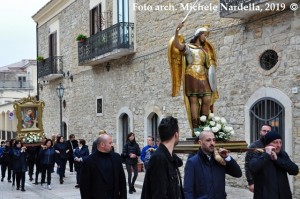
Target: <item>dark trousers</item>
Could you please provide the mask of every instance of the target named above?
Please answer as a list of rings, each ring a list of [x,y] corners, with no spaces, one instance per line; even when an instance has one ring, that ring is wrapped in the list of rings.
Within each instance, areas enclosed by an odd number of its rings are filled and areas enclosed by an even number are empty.
[[[14,172],[16,177],[16,184],[17,188],[20,188],[20,181],[21,183],[21,188],[24,189],[25,183],[25,172]]]
[[[138,175],[138,171],[137,164],[132,164],[134,165],[129,164],[126,164],[126,167],[128,175],[128,183],[129,187],[135,186],[134,185],[134,184],[136,180]],[[130,168],[133,168],[134,174],[133,179],[132,176],[132,169]],[[132,177],[132,182],[131,180]]]
[[[36,164],[36,168],[35,177],[35,183],[37,184],[38,183],[38,179],[39,173],[43,172],[42,171],[41,165],[40,164]]]
[[[74,161],[73,157],[69,157],[68,159],[69,163],[70,172],[73,172],[74,162]],[[76,169],[75,168],[75,170],[76,170]]]
[[[75,168],[76,170],[76,180],[78,185],[79,185],[81,172],[81,167],[77,167]]]
[[[12,167],[12,165],[8,164],[8,175],[7,179],[8,181],[11,180],[12,176],[13,177],[13,181],[14,183],[15,179],[14,173]]]
[[[60,159],[58,163],[59,167],[58,174],[59,172],[60,179],[64,179],[63,178],[65,175],[65,171],[67,159]]]
[[[42,165],[42,175],[41,184],[45,183],[46,173],[47,171],[47,185],[50,185],[51,183],[51,174],[53,170],[53,165],[51,164],[47,164]]]
[[[30,177],[31,178],[32,178],[34,170],[34,166],[35,162],[33,161],[27,161],[28,169],[28,174]]]
[[[4,180],[5,176],[6,170],[7,168],[8,170],[8,176],[11,176],[11,170],[8,169],[8,164],[8,163],[3,162],[1,165],[1,176]]]

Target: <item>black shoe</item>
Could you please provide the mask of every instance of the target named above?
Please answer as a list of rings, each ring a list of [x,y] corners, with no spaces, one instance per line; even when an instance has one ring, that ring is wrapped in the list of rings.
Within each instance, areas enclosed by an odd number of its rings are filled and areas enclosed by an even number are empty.
[[[131,187],[133,188],[131,188],[133,192],[136,192],[136,190],[134,186]]]
[[[129,194],[133,194],[133,193],[132,189],[129,189]]]
[[[20,190],[23,192],[25,192],[25,189],[23,188]]]
[[[1,178],[1,182],[3,182],[3,178]]]
[[[7,181],[10,183],[13,181],[9,180]]]
[[[76,186],[75,184],[75,188],[79,188],[81,187],[77,184]]]
[[[20,190],[19,186],[18,188],[17,186],[16,190]]]
[[[29,181],[33,181],[33,178],[31,177],[30,176]]]
[[[15,183],[12,183],[12,186],[15,186]]]
[[[38,182],[34,182],[33,184],[38,185],[39,183]]]
[[[63,184],[64,180],[62,179],[60,179],[60,184]]]

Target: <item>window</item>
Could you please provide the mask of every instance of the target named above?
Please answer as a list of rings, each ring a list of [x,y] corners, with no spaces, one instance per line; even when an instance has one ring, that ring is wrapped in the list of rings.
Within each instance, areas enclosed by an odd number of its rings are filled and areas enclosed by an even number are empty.
[[[152,138],[153,136],[155,140],[158,136],[159,138],[158,131],[158,115],[155,113],[154,113],[151,119],[151,126]]]
[[[20,88],[25,87],[26,77],[24,76],[19,76],[18,78],[19,86]]]
[[[102,116],[103,114],[103,98],[101,97],[97,97],[96,102],[96,115],[98,116]]]
[[[103,21],[102,16],[102,9],[101,4],[99,4],[90,11],[90,34],[93,35],[97,33],[98,32],[102,31],[102,24],[101,22]]]
[[[284,112],[285,112],[283,107],[279,102],[272,98],[263,98],[254,103],[250,110],[250,130],[251,142],[253,142],[258,139],[259,139],[260,135],[260,133],[259,135],[260,129],[263,124],[269,124],[272,126],[272,130],[277,132],[281,135],[283,143],[283,148],[284,146],[284,139],[285,135],[284,128]]]
[[[277,64],[278,60],[278,53],[277,55],[276,51],[272,50],[266,50],[260,57],[260,64],[261,68],[263,68],[265,70],[269,70],[271,69]]]
[[[121,119],[122,123],[122,127],[123,143],[123,147],[124,145],[127,141],[127,136],[129,133],[129,118],[127,114],[124,114]]]
[[[49,39],[49,56],[51,63],[50,62],[51,66],[51,72],[52,74],[56,74],[58,70],[58,66],[56,58],[57,54],[57,32],[53,32],[55,33],[50,34]]]
[[[121,22],[129,22],[129,0],[118,0],[118,23]]]
[[[6,140],[6,135],[5,137],[6,134],[4,130],[2,130],[1,138],[2,140]]]

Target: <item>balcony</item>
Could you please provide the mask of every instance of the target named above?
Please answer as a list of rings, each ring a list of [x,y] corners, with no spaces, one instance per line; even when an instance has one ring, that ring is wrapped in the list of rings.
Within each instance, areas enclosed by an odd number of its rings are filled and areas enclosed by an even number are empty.
[[[289,9],[290,4],[294,2],[294,0],[233,0],[220,0],[219,11],[220,9],[220,17],[225,18],[234,18],[245,19],[259,14],[268,12],[272,13],[275,11],[282,11],[288,9]]]
[[[50,57],[41,62],[37,62],[38,70],[37,69],[38,77],[39,79],[46,80],[50,81],[55,79],[60,78],[63,76],[63,65],[62,56],[52,56],[54,57]]]
[[[24,89],[33,89],[33,86],[31,81],[25,81],[27,82],[19,81],[9,81],[5,80],[5,81],[0,82],[0,90],[3,89],[19,89],[17,90]]]
[[[107,61],[114,59],[119,59],[120,57],[134,53],[134,24],[132,23],[121,22],[114,25],[104,30],[93,35],[85,41],[78,43],[78,55],[79,65],[84,66],[94,66]]]

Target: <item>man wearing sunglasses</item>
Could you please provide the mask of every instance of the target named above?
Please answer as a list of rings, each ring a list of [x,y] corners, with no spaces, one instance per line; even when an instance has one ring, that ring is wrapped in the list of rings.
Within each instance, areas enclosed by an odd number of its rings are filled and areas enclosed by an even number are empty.
[[[252,174],[249,169],[249,162],[252,158],[254,154],[254,151],[249,151],[246,153],[245,160],[245,173],[247,180],[250,192],[254,192],[254,182]],[[248,148],[264,148],[264,138],[267,133],[271,131],[272,127],[271,125],[267,124],[263,124],[260,131],[260,138],[254,142],[250,144]]]

